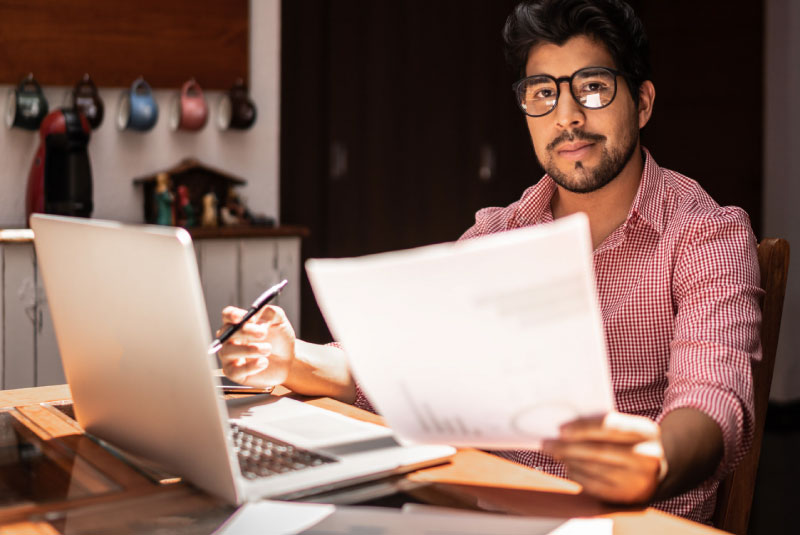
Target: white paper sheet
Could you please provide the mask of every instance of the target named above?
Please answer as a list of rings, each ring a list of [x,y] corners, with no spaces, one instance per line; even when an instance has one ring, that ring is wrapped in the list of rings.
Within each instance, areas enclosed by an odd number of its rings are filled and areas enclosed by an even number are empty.
[[[514,516],[497,513],[493,514],[421,504],[407,503],[402,506],[403,513],[407,515],[414,515],[417,522],[424,521],[427,515],[446,526],[449,518],[451,527],[454,533],[459,533],[458,529],[462,526],[471,526],[475,531],[464,531],[464,533],[475,533],[499,535],[511,535],[517,533],[528,535],[540,534],[549,535],[613,535],[613,518],[574,518],[568,519],[526,516]],[[434,529],[434,533],[440,533]]]
[[[501,449],[538,447],[542,439],[557,436],[558,426],[576,417],[607,413],[614,408],[603,332],[594,283],[588,220],[581,214],[550,223],[471,240],[350,259],[312,259],[305,263],[313,289],[327,323],[347,353],[354,375],[370,399],[401,440]]]
[[[572,535],[590,534],[595,535],[611,535],[613,528],[612,519],[563,519],[513,516],[424,506],[399,509],[380,507],[356,507],[272,501],[267,500],[243,505],[214,535],[249,535],[261,533],[275,535],[333,535],[342,534],[405,535],[410,533],[437,535]]]
[[[565,519],[515,516],[440,508],[423,512],[411,512],[388,508],[374,507],[337,507],[334,513],[302,533],[306,535],[350,535],[354,534],[385,535],[405,535],[409,534],[428,535],[606,535],[613,533],[613,522],[609,519]]]
[[[336,506],[328,504],[312,504],[263,500],[242,505],[213,535],[249,535],[260,534],[283,535],[293,535],[298,534],[311,527],[316,525],[334,513]]]

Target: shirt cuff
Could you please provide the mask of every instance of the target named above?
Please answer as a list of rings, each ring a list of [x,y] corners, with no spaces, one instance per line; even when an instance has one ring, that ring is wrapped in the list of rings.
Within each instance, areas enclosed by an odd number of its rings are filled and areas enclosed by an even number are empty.
[[[365,394],[358,383],[354,378],[355,385],[356,395],[353,405],[358,408],[377,414],[377,412],[372,405],[370,401]],[[341,345],[337,342],[331,342],[326,345],[338,348],[339,349],[343,349]]]
[[[723,445],[723,455],[721,461],[712,477],[718,480],[723,478],[735,467],[749,449],[752,437],[752,426],[745,424],[745,412],[739,399],[734,393],[725,391],[709,391],[705,389],[697,389],[683,394],[665,405],[664,409],[657,419],[658,424],[671,412],[677,409],[684,408],[696,409],[712,419],[719,427],[722,435]]]
[[[356,396],[355,400],[353,404],[357,407],[368,411],[377,414],[377,412],[372,405],[370,401],[364,393],[360,387],[360,386],[356,381],[355,385],[356,391]]]

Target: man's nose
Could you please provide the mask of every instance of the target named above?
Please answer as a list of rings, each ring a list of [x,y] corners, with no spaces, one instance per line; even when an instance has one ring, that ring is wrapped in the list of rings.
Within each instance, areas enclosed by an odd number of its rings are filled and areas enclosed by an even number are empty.
[[[584,109],[577,103],[573,97],[569,83],[567,80],[560,82],[560,94],[554,111],[556,123],[559,127],[565,129],[579,127],[583,126],[585,119]]]

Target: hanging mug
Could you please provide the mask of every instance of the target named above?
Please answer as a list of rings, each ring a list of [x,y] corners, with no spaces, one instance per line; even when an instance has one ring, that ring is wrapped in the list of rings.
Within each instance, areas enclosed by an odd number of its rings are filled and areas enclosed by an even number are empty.
[[[221,130],[233,129],[244,130],[250,128],[256,120],[257,112],[254,102],[249,97],[247,88],[242,79],[237,79],[236,84],[221,98],[217,123]]]
[[[18,83],[18,87],[9,91],[6,107],[6,124],[8,128],[16,127],[34,131],[38,129],[42,121],[49,111],[48,103],[41,88],[31,73]]]
[[[122,92],[117,118],[117,125],[120,130],[129,129],[139,131],[148,131],[155,125],[158,119],[158,106],[148,83],[140,76],[132,85],[130,90],[126,90]]]
[[[76,85],[71,96],[71,105],[85,115],[92,129],[97,129],[102,122],[104,115],[104,104],[95,85],[88,74],[84,74],[82,79]]]
[[[180,94],[173,101],[170,116],[170,127],[174,130],[178,129],[192,131],[196,131],[201,129],[205,126],[208,115],[208,107],[201,88],[193,78],[183,84]]]

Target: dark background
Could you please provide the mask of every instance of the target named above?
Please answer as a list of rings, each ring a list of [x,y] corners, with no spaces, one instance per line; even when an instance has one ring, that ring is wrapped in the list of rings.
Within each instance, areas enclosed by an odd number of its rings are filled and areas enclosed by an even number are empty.
[[[304,257],[353,256],[457,239],[473,223],[475,211],[484,206],[504,206],[519,198],[523,190],[541,177],[523,116],[516,107],[509,87],[518,77],[505,64],[500,31],[516,0],[407,0],[395,3],[366,0],[284,0],[282,19],[281,222],[308,226],[312,234],[303,244]],[[748,211],[757,235],[761,226],[763,23],[762,1],[739,2],[733,10],[728,2],[676,0],[661,2],[641,0],[631,2],[647,28],[651,43],[656,98],[654,116],[641,135],[658,163],[698,180],[719,203],[738,205]],[[308,341],[325,342],[331,340],[306,281],[303,283],[301,334]]]

